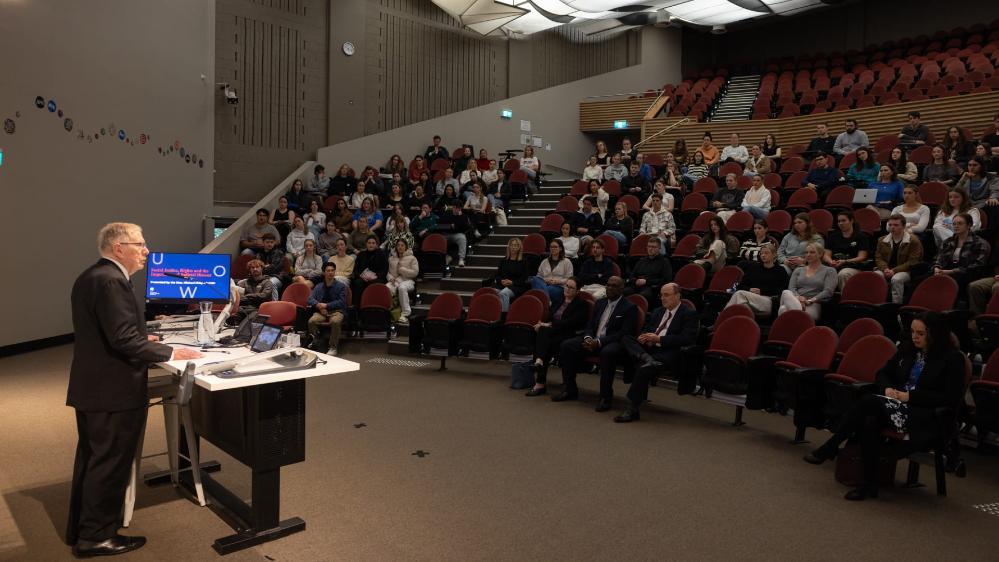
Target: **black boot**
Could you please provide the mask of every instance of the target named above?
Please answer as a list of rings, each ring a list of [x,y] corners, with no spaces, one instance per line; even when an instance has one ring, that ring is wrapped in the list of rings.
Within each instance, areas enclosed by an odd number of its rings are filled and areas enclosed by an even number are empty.
[[[835,458],[839,448],[831,447],[827,443],[807,454],[802,459],[809,463],[816,465],[820,465],[826,461]]]

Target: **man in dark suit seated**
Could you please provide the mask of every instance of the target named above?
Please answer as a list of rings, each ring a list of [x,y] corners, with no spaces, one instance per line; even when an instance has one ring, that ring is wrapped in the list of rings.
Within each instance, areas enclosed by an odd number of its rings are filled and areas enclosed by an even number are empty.
[[[620,341],[623,334],[633,332],[638,312],[637,306],[622,297],[624,282],[619,276],[611,276],[606,285],[606,298],[600,300],[596,303],[593,316],[588,323],[583,336],[571,338],[563,342],[560,348],[560,362],[562,370],[564,388],[561,393],[552,397],[552,401],[558,402],[578,399],[578,388],[576,382],[576,375],[583,365],[585,357],[598,356],[600,360],[600,399],[596,409],[600,413],[610,409],[613,395],[613,382],[615,370],[623,351]]]
[[[202,354],[192,349],[171,347],[157,342],[157,337],[147,335],[141,303],[135,296],[130,277],[144,267],[149,253],[140,226],[127,223],[111,223],[103,227],[98,236],[101,259],[82,273],[75,282],[71,294],[74,346],[66,403],[74,408],[79,439],[75,459],[66,540],[77,557],[117,555],[141,548],[146,542],[144,537],[118,535],[122,521],[122,509],[133,463],[148,409],[147,370],[149,363],[200,358]]]
[[[647,244],[647,256],[639,259],[631,270],[627,288],[625,290],[626,294],[639,294],[651,303],[663,285],[672,279],[672,269],[669,259],[663,254],[661,241],[655,237],[649,237]]]
[[[676,371],[679,367],[681,348],[695,343],[698,326],[698,313],[688,305],[681,302],[681,289],[676,283],[668,283],[661,288],[660,295],[662,306],[649,316],[638,338],[628,335],[622,336],[620,344],[627,354],[628,360],[636,361],[638,369],[627,395],[631,403],[627,410],[613,419],[618,423],[625,423],[640,420],[639,410],[647,399],[650,380],[661,372],[664,367]]]

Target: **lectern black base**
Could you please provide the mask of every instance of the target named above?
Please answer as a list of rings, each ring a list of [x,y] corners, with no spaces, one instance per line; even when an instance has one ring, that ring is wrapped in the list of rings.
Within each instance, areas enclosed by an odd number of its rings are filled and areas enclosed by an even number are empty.
[[[217,539],[212,545],[213,549],[221,555],[224,555],[257,545],[305,530],[305,521],[298,517],[294,517],[280,522],[277,527],[261,530],[250,530]]]

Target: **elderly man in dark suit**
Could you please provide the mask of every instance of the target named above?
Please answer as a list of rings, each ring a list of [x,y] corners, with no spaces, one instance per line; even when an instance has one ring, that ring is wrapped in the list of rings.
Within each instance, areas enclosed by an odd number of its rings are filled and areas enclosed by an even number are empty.
[[[77,557],[116,555],[140,548],[145,542],[145,537],[127,537],[116,534],[122,522],[122,509],[130,471],[148,407],[147,366],[152,362],[201,358],[197,351],[164,345],[147,335],[141,306],[133,291],[130,276],[143,268],[149,253],[139,226],[127,223],[111,223],[101,229],[97,238],[101,259],[82,273],[73,286],[71,299],[75,342],[66,404],[75,408],[79,438],[75,461],[68,526],[66,539]]]
[[[650,380],[659,374],[664,367],[676,371],[679,365],[681,348],[695,343],[699,320],[698,314],[695,309],[681,302],[681,289],[676,283],[668,283],[661,288],[660,295],[662,306],[650,315],[638,337],[627,335],[622,337],[621,344],[630,359],[637,362],[638,369],[627,395],[631,403],[627,410],[613,419],[618,423],[625,423],[640,420],[639,410],[647,399]]]
[[[578,399],[578,389],[575,376],[582,366],[587,356],[598,356],[600,361],[600,399],[595,411],[601,412],[609,410],[613,396],[613,382],[615,370],[623,351],[620,342],[623,334],[633,332],[637,320],[638,310],[636,306],[622,297],[624,284],[623,278],[611,275],[606,284],[606,298],[600,299],[596,304],[593,315],[588,323],[583,336],[569,339],[562,343],[559,356],[562,369],[564,388],[560,394],[552,396],[552,401],[558,402]]]

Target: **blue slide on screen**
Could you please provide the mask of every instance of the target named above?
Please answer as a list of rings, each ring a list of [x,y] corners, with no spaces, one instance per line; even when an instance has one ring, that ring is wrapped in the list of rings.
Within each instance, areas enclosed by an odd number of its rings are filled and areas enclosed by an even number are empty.
[[[230,254],[191,254],[169,253],[150,253],[148,258],[146,284],[146,300],[167,303],[182,303],[203,301],[228,302],[230,282]]]

